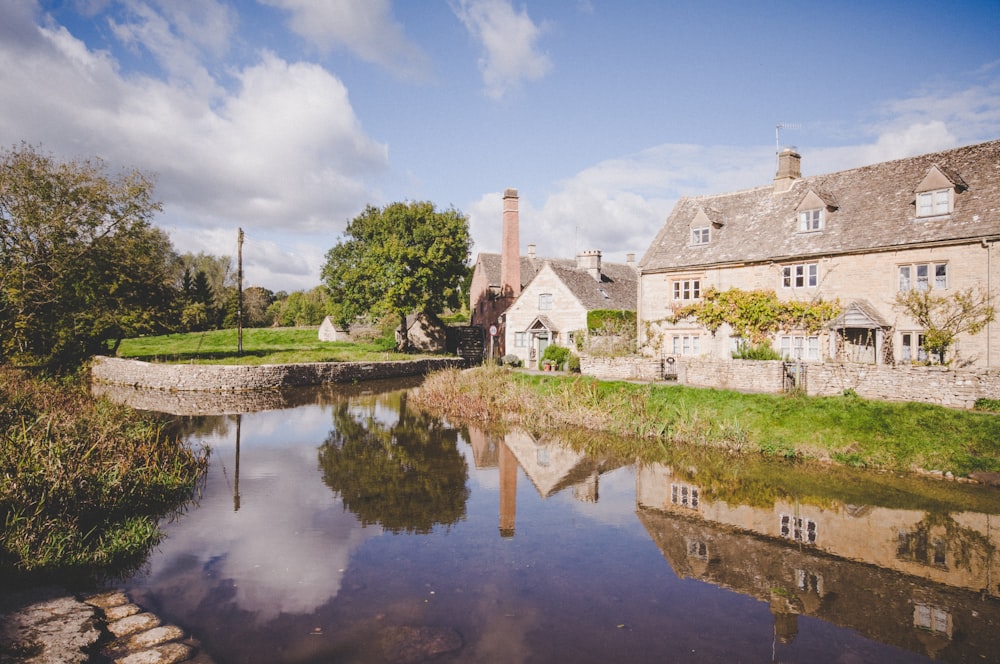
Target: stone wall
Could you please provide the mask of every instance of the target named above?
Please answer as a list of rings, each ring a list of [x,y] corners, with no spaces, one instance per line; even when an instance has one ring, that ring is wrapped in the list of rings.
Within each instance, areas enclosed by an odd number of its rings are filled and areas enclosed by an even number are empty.
[[[337,362],[270,365],[226,365],[158,364],[126,359],[99,356],[93,359],[92,380],[96,382],[171,391],[239,392],[331,383],[343,383],[420,375],[437,370],[465,365],[464,360],[455,357],[378,362]]]
[[[863,398],[893,401],[909,401],[930,403],[959,408],[971,408],[978,398],[1000,399],[1000,372],[977,369],[955,369],[937,366],[885,366],[815,362],[798,365],[800,372],[797,378],[801,387],[811,396],[836,396],[850,388]],[[791,382],[798,367],[778,361],[725,360],[701,357],[695,358],[678,358],[673,367],[650,358],[634,356],[614,358],[581,357],[581,373],[607,380],[659,380],[671,378],[670,369],[675,369],[677,383],[693,386],[753,392],[779,393]],[[667,376],[663,375],[661,368],[666,368]]]

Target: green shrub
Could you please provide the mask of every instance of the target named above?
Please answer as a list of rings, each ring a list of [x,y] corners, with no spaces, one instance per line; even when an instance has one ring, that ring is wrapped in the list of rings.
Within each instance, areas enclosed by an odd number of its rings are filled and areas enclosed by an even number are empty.
[[[545,348],[541,358],[542,361],[549,360],[558,367],[563,366],[568,360],[571,353],[569,348],[551,344]]]
[[[571,353],[567,363],[567,367],[570,372],[576,373],[580,373],[580,357],[574,353]]]
[[[751,344],[743,342],[738,344],[737,349],[732,354],[733,359],[738,359],[762,361],[767,360],[779,360],[783,358],[780,353],[772,348],[769,342],[764,341],[758,344]]]
[[[508,354],[501,357],[501,364],[505,366],[515,367],[514,368],[522,366],[522,361],[520,357],[514,354]]]
[[[636,326],[636,312],[632,311],[616,310],[593,310],[588,312],[587,319],[588,330],[592,332],[633,328]]]
[[[1000,399],[980,398],[974,402],[974,410],[993,412],[1000,412]]]

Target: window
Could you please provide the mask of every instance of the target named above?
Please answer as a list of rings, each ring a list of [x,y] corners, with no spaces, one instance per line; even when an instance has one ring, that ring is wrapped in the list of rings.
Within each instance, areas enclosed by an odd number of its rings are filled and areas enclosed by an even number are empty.
[[[551,310],[553,305],[553,297],[551,293],[543,293],[539,294],[538,307],[539,310]]]
[[[816,231],[821,230],[823,217],[821,208],[817,209],[805,210],[798,212],[799,226],[799,232],[805,232]]]
[[[708,547],[706,542],[699,540],[687,539],[686,542],[687,556],[693,558],[705,561],[709,560]]]
[[[671,502],[672,504],[697,510],[699,505],[699,488],[682,484],[671,484]]]
[[[782,271],[782,284],[784,288],[791,288],[814,287],[818,286],[818,263],[806,263],[783,266]]]
[[[912,332],[905,332],[902,334],[901,353],[900,361],[905,362],[911,362],[913,361],[926,362],[928,358],[926,350],[924,348],[924,335],[919,333]]]
[[[781,537],[808,544],[815,544],[817,539],[817,524],[810,519],[782,514],[780,517],[780,531]]]
[[[710,240],[710,227],[691,228],[691,245],[707,244]]]
[[[780,337],[780,353],[784,359],[803,360],[817,361],[820,359],[819,354],[819,349],[820,345],[818,336],[799,336],[789,335]]]
[[[952,622],[951,614],[945,609],[922,604],[914,604],[914,625],[915,627],[951,637],[952,627]]]
[[[527,346],[527,334],[524,332],[515,332],[514,341],[514,346],[517,347],[522,348]]]
[[[948,188],[931,191],[917,193],[916,208],[917,217],[924,217],[942,215],[947,214],[951,212],[952,193],[953,189]]]
[[[682,280],[673,282],[673,300],[688,300],[700,298],[700,280]]]
[[[932,287],[936,289],[944,289],[948,287],[947,263],[919,263],[921,264],[904,265],[898,266],[898,283],[900,292],[904,292],[914,289],[921,291],[925,291]]]
[[[672,338],[673,355],[696,355],[700,354],[700,337],[696,335],[677,335]]]

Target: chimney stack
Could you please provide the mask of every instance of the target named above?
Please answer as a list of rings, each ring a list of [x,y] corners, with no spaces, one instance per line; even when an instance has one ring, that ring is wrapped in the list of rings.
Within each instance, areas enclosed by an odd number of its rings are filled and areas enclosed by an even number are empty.
[[[503,296],[517,297],[520,293],[521,286],[519,240],[518,190],[511,188],[504,190],[503,201],[501,262],[501,292]]]
[[[601,252],[598,250],[583,251],[577,255],[577,268],[584,269],[597,281],[601,281]]]
[[[628,267],[635,268],[635,253],[630,252],[626,254],[626,263]]]
[[[782,149],[778,156],[778,167],[776,175],[774,179],[774,189],[775,193],[782,193],[788,191],[796,180],[801,179],[801,155],[792,147]]]
[[[527,247],[528,258],[534,260],[536,257],[536,244],[528,244]]]

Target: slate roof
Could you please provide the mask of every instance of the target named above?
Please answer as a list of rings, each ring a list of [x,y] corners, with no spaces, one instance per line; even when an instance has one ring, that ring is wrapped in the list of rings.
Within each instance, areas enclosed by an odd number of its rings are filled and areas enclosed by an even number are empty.
[[[921,245],[1000,236],[1000,139],[980,144],[796,180],[787,192],[776,194],[773,184],[743,191],[680,199],[638,265],[643,272],[665,271],[725,264],[776,261]],[[956,186],[952,214],[916,219],[915,194],[918,186],[934,165]],[[823,230],[811,232],[798,232],[797,208],[811,191],[827,205]],[[713,221],[710,243],[702,245],[690,245],[690,225],[701,210]]]
[[[501,289],[501,253],[478,253],[477,264],[484,272],[490,288]],[[547,260],[554,259],[534,258],[523,255],[520,259],[520,273],[522,289],[537,273]]]
[[[638,274],[635,268],[625,264],[601,262],[602,282],[597,282],[585,269],[577,268],[576,259],[533,258],[521,256],[521,273],[522,291],[547,262],[559,277],[588,310],[609,309],[636,311],[637,295]],[[501,271],[500,254],[480,253],[478,257],[478,264],[485,272],[490,287],[499,288]]]
[[[635,311],[637,306],[637,294],[638,274],[635,268],[623,264],[611,263],[601,263],[601,282],[595,280],[586,269],[577,268],[575,260],[550,260],[549,263],[553,271],[588,311],[604,309]]]

